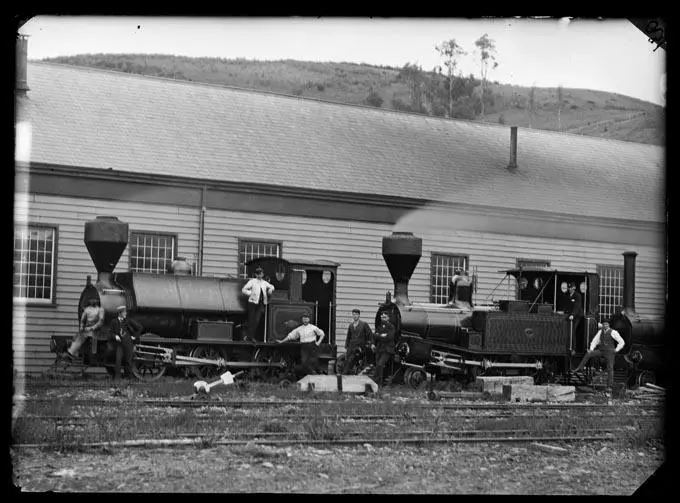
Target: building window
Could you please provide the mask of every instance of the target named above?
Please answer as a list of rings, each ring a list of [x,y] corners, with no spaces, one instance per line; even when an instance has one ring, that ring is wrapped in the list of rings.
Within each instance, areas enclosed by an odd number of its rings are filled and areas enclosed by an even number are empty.
[[[239,240],[239,248],[238,269],[239,277],[243,278],[247,278],[246,263],[253,259],[263,257],[274,257],[281,258],[282,243],[274,241]]]
[[[14,229],[14,259],[13,294],[14,298],[37,303],[54,303],[54,295],[55,264],[56,250],[56,228],[52,227],[36,226],[30,226]]]
[[[141,272],[161,273],[162,274],[167,273],[175,257],[176,243],[176,236],[171,234],[167,234],[148,232],[131,232],[130,243],[130,271]]]
[[[597,271],[600,279],[599,292],[599,321],[608,320],[622,304],[623,300],[623,267],[619,266],[611,266],[597,265]]]
[[[456,269],[460,269],[467,273],[468,265],[468,256],[458,255],[439,254],[433,253],[431,259],[430,302],[438,304],[447,304],[449,297],[449,285]]]

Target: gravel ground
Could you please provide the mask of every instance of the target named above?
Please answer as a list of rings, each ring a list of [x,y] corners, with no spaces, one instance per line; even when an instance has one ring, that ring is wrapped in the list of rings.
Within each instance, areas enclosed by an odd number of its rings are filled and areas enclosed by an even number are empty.
[[[385,447],[370,445],[328,448],[303,446],[275,447],[253,445],[198,448],[118,449],[109,451],[73,452],[40,451],[33,449],[12,450],[14,484],[23,491],[92,492],[324,493],[463,494],[594,495],[632,495],[664,461],[663,447],[630,448],[614,443],[595,443],[560,445],[567,450],[559,453],[544,452],[531,445],[495,444],[465,444]]]

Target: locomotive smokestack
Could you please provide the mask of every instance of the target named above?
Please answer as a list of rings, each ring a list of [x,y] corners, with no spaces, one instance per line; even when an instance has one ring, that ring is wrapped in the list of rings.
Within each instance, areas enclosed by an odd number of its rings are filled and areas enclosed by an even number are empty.
[[[27,47],[28,41],[26,35],[18,35],[16,43],[16,92],[18,96],[25,96],[29,89],[27,79]]]
[[[627,251],[623,253],[624,258],[623,283],[623,308],[629,316],[635,316],[635,277],[636,259],[637,253],[633,251]]]
[[[128,224],[120,221],[115,217],[109,216],[98,216],[95,220],[86,222],[84,232],[84,241],[98,273],[97,281],[110,286],[111,282],[110,278],[113,271],[128,242]]]
[[[387,266],[394,282],[394,302],[398,304],[409,305],[410,301],[408,297],[408,283],[422,255],[422,239],[416,237],[410,232],[395,232],[390,236],[383,238],[382,247],[382,253]]]

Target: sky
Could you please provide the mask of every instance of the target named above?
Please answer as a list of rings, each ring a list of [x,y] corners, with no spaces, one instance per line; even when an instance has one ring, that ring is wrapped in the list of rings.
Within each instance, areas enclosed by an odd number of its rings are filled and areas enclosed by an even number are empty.
[[[293,59],[307,61],[363,63],[401,67],[406,63],[419,64],[425,71],[443,63],[434,46],[452,38],[468,52],[458,63],[462,74],[480,76],[480,65],[474,42],[485,33],[495,42],[497,69],[489,69],[488,78],[502,83],[522,86],[582,88],[618,93],[665,106],[666,55],[664,49],[657,49],[640,30],[627,20],[528,19],[384,18],[253,18],[75,17],[43,16],[30,19],[18,32],[28,36],[28,57],[33,60],[66,55],[104,53],[154,53],[201,57],[241,58],[263,60]]]

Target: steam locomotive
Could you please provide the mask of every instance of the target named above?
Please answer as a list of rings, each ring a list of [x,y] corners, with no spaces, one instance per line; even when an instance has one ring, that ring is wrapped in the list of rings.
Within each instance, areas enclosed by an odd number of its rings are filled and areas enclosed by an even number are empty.
[[[382,239],[382,253],[394,283],[394,297],[389,296],[376,312],[375,322],[377,327],[382,313],[386,312],[397,331],[396,349],[400,362],[393,366],[392,378],[416,387],[430,374],[435,379],[453,379],[468,382],[479,375],[533,375],[537,382],[570,382],[568,371],[575,367],[588,349],[590,342],[598,330],[599,278],[596,273],[556,270],[537,267],[506,270],[504,279],[514,278],[518,289],[517,299],[500,301],[484,306],[473,306],[471,293],[475,283],[464,279],[452,286],[451,301],[448,305],[413,303],[408,298],[408,282],[422,254],[422,240],[411,233],[396,232]],[[659,372],[664,373],[662,324],[643,319],[634,310],[635,252],[624,252],[624,307],[609,319],[611,326],[620,333],[625,342],[624,349],[617,355],[615,363],[615,379],[633,386],[655,381]],[[567,284],[573,282],[581,289],[584,316],[578,327],[563,313]]]
[[[334,330],[335,318],[335,281],[338,264],[330,261],[289,261],[274,257],[261,257],[246,263],[247,274],[252,277],[257,267],[262,267],[267,280],[275,287],[258,330],[257,342],[245,342],[244,338],[248,332],[246,296],[241,293],[246,279],[193,276],[185,261],[175,260],[171,275],[139,272],[113,272],[128,242],[128,225],[114,217],[102,216],[85,223],[84,241],[97,270],[97,280],[93,284],[89,275],[78,304],[78,320],[90,299],[95,299],[105,312],[105,324],[100,336],[102,340],[91,341],[81,349],[83,367],[103,366],[111,373],[112,362],[108,360],[105,340],[108,325],[115,315],[117,306],[125,305],[130,315],[143,326],[133,359],[132,372],[139,379],[150,381],[160,378],[169,369],[183,369],[204,380],[228,369],[245,370],[253,378],[277,381],[292,380],[292,371],[300,359],[299,345],[293,343],[276,343],[300,324],[301,315],[308,315],[327,335],[319,350],[320,368],[325,368],[337,355]],[[71,339],[69,335],[52,335],[50,349],[58,354],[66,348]]]

